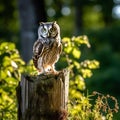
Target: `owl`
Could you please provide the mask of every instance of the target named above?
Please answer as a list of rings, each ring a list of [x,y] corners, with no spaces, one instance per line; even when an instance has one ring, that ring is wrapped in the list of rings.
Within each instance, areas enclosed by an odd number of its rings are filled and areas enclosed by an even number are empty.
[[[36,41],[35,42],[33,46],[33,61],[34,65],[39,72],[39,74],[46,73],[52,73],[56,74],[58,73],[55,69],[55,63],[57,62],[62,51],[62,47],[60,33],[60,29],[59,25],[55,22],[41,22],[39,27],[38,30],[38,40]]]

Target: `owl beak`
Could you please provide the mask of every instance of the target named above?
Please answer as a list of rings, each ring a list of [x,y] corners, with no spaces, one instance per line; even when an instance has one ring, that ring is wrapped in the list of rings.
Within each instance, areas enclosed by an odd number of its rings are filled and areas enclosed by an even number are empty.
[[[47,35],[49,39],[50,36],[50,33],[48,31]]]

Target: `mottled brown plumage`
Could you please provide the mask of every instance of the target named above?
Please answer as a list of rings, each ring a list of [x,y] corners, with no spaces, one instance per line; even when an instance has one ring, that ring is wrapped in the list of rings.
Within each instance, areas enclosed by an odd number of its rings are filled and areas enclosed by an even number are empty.
[[[60,35],[60,29],[57,23],[55,22],[49,22],[45,23],[41,23],[39,28],[38,31],[38,40],[34,43],[33,48],[33,61],[34,65],[38,70],[40,74],[43,73],[49,73],[54,72],[52,73],[57,73],[54,67],[56,62],[58,61],[60,54],[62,50],[62,47]]]

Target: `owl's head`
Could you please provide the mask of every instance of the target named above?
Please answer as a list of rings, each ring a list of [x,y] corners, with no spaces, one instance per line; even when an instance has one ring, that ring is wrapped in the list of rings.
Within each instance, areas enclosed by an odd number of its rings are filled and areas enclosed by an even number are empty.
[[[55,22],[57,21],[53,22],[41,22],[38,30],[38,38],[55,38],[59,36],[60,36],[60,28],[58,24]]]

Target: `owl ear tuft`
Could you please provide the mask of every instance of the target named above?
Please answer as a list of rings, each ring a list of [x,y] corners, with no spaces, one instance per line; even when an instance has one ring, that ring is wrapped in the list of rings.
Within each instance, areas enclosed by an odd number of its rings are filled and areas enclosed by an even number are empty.
[[[54,20],[53,24],[57,24],[56,20],[55,22]]]
[[[38,24],[43,25],[44,22],[41,22]]]

